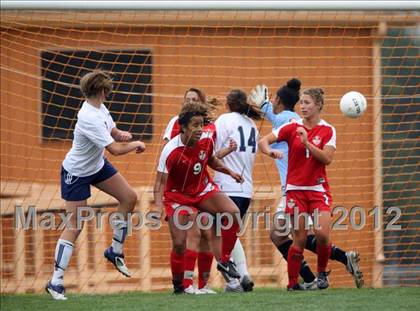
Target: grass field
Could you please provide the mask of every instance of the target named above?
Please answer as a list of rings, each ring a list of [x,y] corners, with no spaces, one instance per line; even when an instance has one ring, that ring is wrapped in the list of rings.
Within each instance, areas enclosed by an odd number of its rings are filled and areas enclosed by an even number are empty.
[[[258,289],[251,293],[241,294],[226,294],[195,296],[173,296],[168,293],[130,293],[107,295],[82,295],[68,294],[69,300],[65,301],[53,301],[47,294],[39,295],[28,294],[18,295],[1,295],[1,310],[9,311],[16,310],[52,310],[56,311],[75,310],[117,310],[121,311],[128,310],[169,310],[173,311],[216,310],[299,310],[310,309],[311,311],[320,310],[324,311],[331,310],[406,310],[414,311],[420,307],[420,287],[414,288],[354,289],[332,289],[321,291],[299,292],[289,292],[278,289]]]

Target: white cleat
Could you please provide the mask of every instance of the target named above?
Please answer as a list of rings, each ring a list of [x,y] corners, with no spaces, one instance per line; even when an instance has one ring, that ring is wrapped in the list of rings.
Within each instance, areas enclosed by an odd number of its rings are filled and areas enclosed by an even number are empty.
[[[357,288],[362,288],[364,284],[363,274],[360,270],[359,265],[360,258],[358,253],[354,251],[353,251],[346,252],[347,261],[347,265],[346,268],[350,275],[351,273]]]
[[[228,293],[240,293],[244,292],[244,291],[238,279],[231,279],[226,285],[224,291]]]
[[[54,300],[65,300],[69,299],[65,296],[65,290],[63,285],[53,285],[50,280],[46,285],[45,289],[47,293],[49,293]]]
[[[213,290],[206,284],[203,288],[197,290],[201,291],[202,294],[217,294],[217,292]]]
[[[184,293],[186,294],[193,295],[197,295],[204,294],[201,290],[196,288],[192,285],[190,285],[190,286],[184,289]]]
[[[305,281],[303,284],[301,284],[304,290],[316,290],[318,289],[317,282],[317,278],[315,278],[314,281],[306,283]]]

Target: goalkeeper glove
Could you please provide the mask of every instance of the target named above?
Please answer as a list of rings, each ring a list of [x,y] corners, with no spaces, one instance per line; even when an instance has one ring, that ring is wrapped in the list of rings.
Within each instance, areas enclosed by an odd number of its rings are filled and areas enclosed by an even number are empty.
[[[248,99],[252,103],[260,108],[261,108],[266,104],[269,102],[268,91],[268,90],[267,86],[263,85],[257,85],[251,92]]]

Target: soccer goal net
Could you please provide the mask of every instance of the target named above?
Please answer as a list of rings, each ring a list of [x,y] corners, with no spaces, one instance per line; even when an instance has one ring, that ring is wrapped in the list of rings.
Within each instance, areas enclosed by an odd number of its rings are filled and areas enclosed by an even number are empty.
[[[60,165],[71,144],[78,111],[83,100],[78,86],[81,75],[96,69],[104,69],[112,74],[115,89],[106,104],[119,129],[133,132],[134,138],[146,141],[147,151],[142,155],[131,154],[119,157],[107,156],[138,193],[137,212],[146,213],[153,205],[153,184],[164,131],[170,119],[180,111],[185,90],[191,87],[201,88],[208,96],[217,97],[223,103],[228,92],[236,87],[248,92],[258,84],[265,83],[272,95],[292,77],[300,78],[303,88],[322,87],[327,95],[322,117],[336,127],[337,149],[334,161],[328,168],[333,201],[335,226],[332,232],[332,242],[345,250],[357,250],[360,254],[360,264],[367,286],[416,285],[420,277],[419,252],[419,88],[419,48],[420,32],[418,11],[318,11],[263,10],[1,10],[1,292],[40,292],[53,271],[55,245],[61,231],[54,229],[62,223],[59,215],[64,206],[60,193]],[[166,223],[157,231],[138,224],[128,238],[124,249],[127,263],[134,273],[131,279],[123,278],[102,256],[112,237],[112,231],[107,222],[110,213],[115,210],[116,202],[104,193],[93,189],[88,204],[95,210],[95,217],[87,223],[76,244],[76,249],[66,275],[67,288],[71,291],[100,293],[127,290],[163,290],[171,287],[169,263],[170,237]],[[251,274],[257,286],[286,286],[288,266],[271,243],[268,230],[280,197],[280,182],[275,162],[258,154],[254,171],[255,191],[250,211],[255,215],[241,239],[245,249]],[[359,91],[367,98],[367,110],[361,118],[351,119],[343,116],[339,108],[339,99],[348,91]],[[353,281],[343,265],[331,261],[331,285],[335,287],[353,287]],[[222,286],[222,279],[213,267],[211,285]],[[271,124],[265,120],[258,124],[263,135],[271,131]],[[306,259],[316,272],[316,257],[305,251]],[[226,111],[223,104],[217,113]]]

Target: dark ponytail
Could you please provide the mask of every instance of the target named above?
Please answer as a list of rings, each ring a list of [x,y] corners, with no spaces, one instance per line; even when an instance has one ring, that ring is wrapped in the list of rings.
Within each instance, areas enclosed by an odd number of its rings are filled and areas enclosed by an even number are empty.
[[[285,110],[294,111],[294,108],[296,104],[299,100],[300,99],[300,95],[301,81],[295,78],[293,78],[287,82],[287,84],[280,88],[278,90],[276,94],[283,104],[285,108]]]
[[[230,111],[235,112],[237,112],[241,114],[244,114],[252,119],[257,120],[258,120],[262,119],[262,114],[260,110],[258,110],[255,106],[251,105],[247,102],[247,96],[245,92],[239,89],[235,89],[230,91],[230,92],[227,96],[227,104],[229,107]]]

